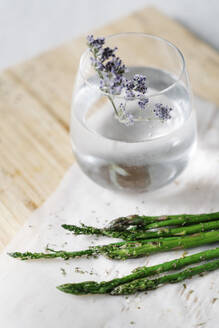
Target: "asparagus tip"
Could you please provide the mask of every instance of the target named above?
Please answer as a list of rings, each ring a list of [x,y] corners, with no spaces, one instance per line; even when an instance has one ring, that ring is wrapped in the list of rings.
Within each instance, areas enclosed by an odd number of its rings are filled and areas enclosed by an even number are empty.
[[[24,253],[24,254],[20,252],[9,252],[11,253],[7,253],[10,257],[15,258],[20,258],[18,259],[25,261],[23,260],[28,260],[29,258],[27,253]]]
[[[19,258],[21,254],[18,252],[10,252],[8,253],[7,253],[10,257],[17,258]]]
[[[60,285],[55,287],[57,288],[57,289],[63,292],[66,292],[67,294],[67,291],[65,291],[65,285]]]
[[[6,254],[14,258],[15,256],[13,252],[10,252]]]
[[[56,287],[56,288],[61,291],[67,293],[78,295],[86,294],[88,293],[84,291],[83,288],[80,287],[80,284],[63,284]]]
[[[68,283],[57,286],[56,288],[61,291],[67,293],[78,295],[94,294],[99,293],[99,294],[104,293],[104,290],[102,290],[101,286],[98,282],[92,281],[84,281],[86,282],[76,283]]]

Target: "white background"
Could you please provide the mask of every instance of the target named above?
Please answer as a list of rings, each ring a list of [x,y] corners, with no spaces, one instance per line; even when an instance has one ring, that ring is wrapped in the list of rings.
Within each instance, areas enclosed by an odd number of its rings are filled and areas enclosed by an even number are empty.
[[[121,16],[126,15],[131,12],[149,5],[155,6],[182,23],[189,28],[201,38],[219,50],[219,0],[156,0],[152,1],[148,0],[0,0],[0,70],[18,62],[29,58],[37,54],[71,39],[94,28],[99,27]]]

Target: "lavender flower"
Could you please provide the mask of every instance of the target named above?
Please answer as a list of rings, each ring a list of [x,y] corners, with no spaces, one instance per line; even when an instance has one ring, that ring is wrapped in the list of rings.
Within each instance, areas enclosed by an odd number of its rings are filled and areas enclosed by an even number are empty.
[[[134,86],[134,84],[133,80],[127,80],[126,78],[124,86],[125,88],[125,99],[130,100],[136,99],[135,98],[135,94],[133,90]]]
[[[133,90],[135,86],[133,79],[129,80],[126,80],[126,84],[125,87],[126,85],[126,90],[130,91],[134,91]]]
[[[115,56],[115,52],[117,48],[112,49],[108,47],[102,48],[105,42],[105,38],[100,38],[94,39],[92,35],[88,37],[88,44],[90,51],[92,55],[91,62],[93,66],[97,72],[100,78],[100,89],[105,92],[114,95],[120,95],[123,88],[125,79],[124,79],[123,75],[126,70],[126,66],[122,63],[121,59]]]
[[[161,120],[163,121],[171,119],[171,117],[170,113],[173,109],[170,107],[166,105],[161,104],[163,103],[157,103],[159,104],[155,104],[154,112],[157,117]]]
[[[117,76],[125,73],[126,69],[125,65],[124,65],[119,57],[113,57],[112,59],[107,62],[105,66],[105,70],[106,72],[110,72],[114,75]]]
[[[105,47],[104,49],[105,39],[103,37],[94,39],[94,35],[88,35],[87,40],[91,55],[91,63],[98,74],[100,79],[100,90],[108,94],[108,97],[120,121],[127,125],[131,125],[134,124],[134,116],[126,111],[126,105],[121,102],[117,110],[112,97],[112,96],[119,95],[124,91],[124,98],[129,101],[130,100],[138,99],[138,105],[141,110],[145,110],[149,99],[145,95],[148,89],[148,85],[146,76],[139,74],[135,74],[130,80],[126,79],[124,75],[127,71],[127,67],[123,63],[121,59],[115,55],[117,47],[113,48]],[[170,112],[173,109],[160,103],[155,105],[154,112],[157,117],[163,121],[171,118]]]
[[[135,74],[133,78],[133,83],[134,85],[133,90],[134,90],[143,94],[145,94],[147,90],[147,85],[146,80],[147,80],[145,76],[144,75],[136,74]]]
[[[149,99],[147,98],[140,98],[140,101],[139,99],[138,104],[141,110],[144,110],[146,106],[146,105],[149,101]]]
[[[100,61],[103,62],[106,60],[107,60],[111,57],[115,57],[115,56],[114,52],[118,49],[116,47],[113,49],[112,49],[108,47],[105,48],[101,49],[100,48],[98,55]]]
[[[149,100],[146,98],[141,96],[144,95],[146,93],[147,89],[146,77],[142,75],[136,74],[132,79],[128,80],[126,80],[125,89],[125,98],[128,100],[132,100],[136,98],[140,98],[140,100],[138,102],[140,109],[145,109],[145,107]]]
[[[131,90],[125,89],[125,99],[128,100],[134,100],[135,98],[135,93]]]
[[[105,38],[101,37],[101,38],[94,39],[94,36],[92,35],[88,35],[87,38],[87,43],[89,47],[90,48],[94,48],[96,50],[100,49],[103,45],[105,42]]]
[[[111,73],[105,72],[104,71],[100,74],[102,74],[100,81],[100,89],[104,92],[114,95],[120,95],[123,87],[123,80],[121,76],[117,76],[114,78],[113,79]]]

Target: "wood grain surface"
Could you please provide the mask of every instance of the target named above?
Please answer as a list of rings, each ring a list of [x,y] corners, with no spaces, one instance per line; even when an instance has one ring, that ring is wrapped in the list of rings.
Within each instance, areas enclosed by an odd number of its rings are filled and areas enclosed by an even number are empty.
[[[85,39],[82,37],[14,67],[8,69],[0,74],[0,112],[1,116],[0,125],[1,132],[0,143],[0,176],[1,180],[0,193],[0,250],[6,245],[33,210],[39,207],[57,187],[67,169],[74,161],[70,144],[69,129],[71,98],[74,79],[77,69],[80,56],[85,47]],[[171,41],[181,49],[185,57],[194,93],[219,105],[218,83],[219,79],[219,54],[213,49],[190,32],[184,27],[153,8],[146,8],[93,32],[97,35],[106,35],[121,32],[130,31],[151,33],[165,38]],[[137,49],[140,54],[141,49]]]

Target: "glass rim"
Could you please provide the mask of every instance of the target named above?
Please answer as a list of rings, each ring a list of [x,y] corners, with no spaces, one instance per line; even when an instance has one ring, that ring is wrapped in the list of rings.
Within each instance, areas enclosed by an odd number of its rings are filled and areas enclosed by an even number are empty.
[[[158,92],[156,92],[147,96],[147,98],[150,98],[161,95],[161,94],[165,93],[170,90],[178,83],[182,80],[183,75],[186,71],[186,66],[184,57],[180,49],[170,41],[164,38],[155,35],[142,32],[120,32],[122,33],[111,34],[105,37],[106,40],[116,37],[125,36],[139,36],[147,38],[155,39],[163,42],[167,44],[174,49],[175,49],[179,56],[181,60],[182,66],[180,73],[178,75],[176,80],[167,87]],[[97,88],[96,86],[89,82],[87,78],[84,77],[81,68],[89,53],[89,48],[87,48],[82,54],[80,58],[79,66],[79,70],[78,71],[81,76],[83,80],[89,87],[93,88]],[[112,94],[103,91],[98,88],[98,90],[102,94],[107,96]],[[118,95],[112,95],[116,98],[124,99],[124,96]]]

